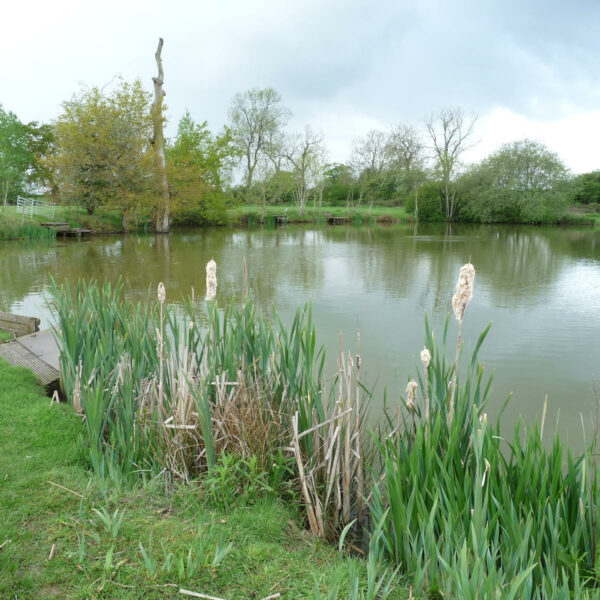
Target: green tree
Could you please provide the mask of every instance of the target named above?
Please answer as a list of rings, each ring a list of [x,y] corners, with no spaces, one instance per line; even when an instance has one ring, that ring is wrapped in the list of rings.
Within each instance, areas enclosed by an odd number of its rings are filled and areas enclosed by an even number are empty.
[[[262,157],[267,156],[275,157],[277,153],[276,148],[280,146],[283,129],[291,114],[289,110],[282,105],[282,98],[278,92],[269,87],[264,89],[254,88],[243,93],[239,93],[234,96],[229,113],[231,131],[245,164],[245,185],[247,194],[251,189],[255,170]]]
[[[418,194],[410,195],[407,199],[405,205],[406,214],[414,214],[417,221],[434,222],[445,221],[445,214],[441,200],[441,191],[438,183],[434,181],[425,181],[418,187]]]
[[[354,196],[358,197],[359,193],[352,166],[339,163],[331,163],[324,166],[323,173],[323,189],[322,193],[324,205],[335,206],[353,205]]]
[[[213,135],[208,128],[207,122],[196,124],[187,110],[179,121],[177,135],[174,141],[167,146],[167,159],[168,177],[171,189],[171,204],[174,215],[179,217],[188,215],[198,221],[219,221],[224,217],[225,187],[230,183],[232,170],[239,154],[229,129],[225,128],[221,134]]]
[[[22,124],[14,113],[7,111],[0,105],[0,193],[4,206],[8,203],[9,198],[14,201],[17,195],[24,193],[27,181],[27,174],[32,165],[33,159],[29,143],[29,139],[26,126]]]
[[[525,139],[504,145],[497,151],[464,174],[459,183],[459,219],[464,220],[482,222],[516,222],[533,223],[555,221],[563,215],[567,205],[565,191],[568,178],[568,171],[557,155],[538,142]]]
[[[592,172],[581,174],[573,178],[570,188],[569,199],[570,203],[585,204],[596,204],[600,203],[600,169]]]
[[[26,124],[25,128],[27,139],[27,144],[30,154],[31,163],[27,173],[27,179],[29,186],[39,188],[49,188],[54,192],[53,174],[50,168],[48,160],[54,150],[54,127],[46,123],[39,123],[34,121]]]
[[[124,213],[134,209],[144,198],[147,203],[153,186],[152,162],[149,150],[149,141],[152,137],[151,97],[139,80],[130,83],[120,80],[114,90],[108,95],[96,87],[84,88],[69,101],[63,103],[63,112],[55,123],[56,148],[49,161],[62,197],[87,209],[88,214],[93,214],[98,207],[104,206],[121,209]]]

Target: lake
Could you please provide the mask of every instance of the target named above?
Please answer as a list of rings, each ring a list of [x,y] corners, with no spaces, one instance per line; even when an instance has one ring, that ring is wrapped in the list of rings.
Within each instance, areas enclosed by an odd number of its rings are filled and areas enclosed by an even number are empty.
[[[50,245],[15,242],[0,243],[0,310],[40,317],[45,328],[52,320],[44,301],[52,275],[58,282],[89,278],[115,281],[121,276],[128,297],[142,298],[162,280],[167,288],[167,300],[178,305],[193,287],[198,298],[204,295],[205,264],[213,257],[218,265],[218,300],[221,305],[241,295],[244,256],[247,260],[249,286],[259,306],[268,312],[274,306],[285,321],[290,319],[298,305],[312,298],[319,342],[327,346],[330,365],[334,364],[340,330],[345,348],[355,351],[357,330],[361,333],[362,376],[368,386],[375,388],[376,409],[386,387],[389,404],[404,392],[408,375],[416,373],[424,337],[424,313],[428,315],[440,339],[461,265],[470,260],[476,268],[474,297],[467,309],[464,322],[465,353],[472,349],[479,334],[492,321],[493,325],[481,353],[488,374],[494,372],[493,398],[487,412],[493,417],[512,391],[513,395],[504,418],[513,423],[520,414],[531,424],[541,415],[545,396],[549,397],[547,430],[552,431],[557,418],[561,434],[575,450],[583,448],[582,419],[589,436],[600,393],[595,390],[600,374],[600,230],[502,226],[411,225],[407,226],[318,227],[289,226],[275,229],[210,228],[178,231],[166,236],[140,235],[97,236],[83,241],[60,241]],[[448,355],[453,357],[457,323],[451,316]]]

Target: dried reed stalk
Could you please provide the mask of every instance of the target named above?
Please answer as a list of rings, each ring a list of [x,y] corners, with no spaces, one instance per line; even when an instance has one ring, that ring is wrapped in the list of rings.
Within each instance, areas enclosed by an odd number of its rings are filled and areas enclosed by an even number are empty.
[[[332,404],[328,415],[319,421],[315,410],[312,415],[313,425],[298,433],[299,412],[295,413],[293,420],[293,451],[295,456],[310,527],[313,534],[323,537],[349,523],[356,509],[357,519],[362,519],[364,479],[362,467],[362,453],[360,431],[360,353],[356,361],[357,369],[354,375],[355,362],[350,354],[346,355],[340,350],[338,361],[337,394],[336,401]],[[302,448],[306,437],[311,443],[303,447],[312,449],[309,457]]]

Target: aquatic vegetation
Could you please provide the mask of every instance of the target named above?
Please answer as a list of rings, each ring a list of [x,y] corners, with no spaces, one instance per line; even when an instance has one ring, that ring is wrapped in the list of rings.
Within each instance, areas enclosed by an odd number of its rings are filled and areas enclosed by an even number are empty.
[[[62,344],[62,374],[67,396],[85,416],[90,462],[97,475],[121,484],[160,476],[172,482],[198,478],[218,502],[238,496],[255,499],[268,492],[302,499],[308,527],[316,536],[344,540],[350,530],[370,539],[371,581],[387,583],[389,574],[408,577],[417,593],[465,598],[504,597],[520,598],[593,597],[597,576],[598,505],[600,501],[593,448],[575,459],[556,436],[550,449],[542,443],[542,426],[526,427],[519,422],[511,438],[501,434],[499,420],[493,424],[485,412],[491,386],[477,357],[490,328],[483,330],[468,361],[461,360],[463,318],[473,294],[474,268],[469,263],[462,268],[453,302],[458,331],[454,362],[447,361],[448,318],[439,343],[425,320],[425,347],[420,354],[423,371],[407,384],[405,396],[374,435],[364,421],[366,391],[361,382],[361,355],[339,352],[337,374],[328,381],[323,374],[325,350],[317,347],[311,304],[299,308],[291,325],[260,315],[245,288],[241,302],[220,308],[216,295],[216,267],[209,264],[206,287],[215,291],[208,302],[189,300],[184,314],[177,314],[166,302],[166,290],[159,285],[157,299],[134,305],[123,296],[122,286],[80,282],[74,291],[54,285],[52,302],[59,321],[58,335]]]

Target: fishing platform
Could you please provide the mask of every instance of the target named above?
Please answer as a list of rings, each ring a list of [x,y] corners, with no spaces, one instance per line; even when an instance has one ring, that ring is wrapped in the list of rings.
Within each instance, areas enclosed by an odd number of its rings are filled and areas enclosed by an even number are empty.
[[[50,229],[55,231],[57,236],[59,235],[66,236],[71,236],[80,238],[93,232],[89,229],[81,228],[75,228],[71,227],[68,223],[60,222],[43,222],[39,224],[45,228]]]
[[[0,343],[0,357],[14,366],[22,366],[31,369],[39,383],[49,391],[59,389],[60,375],[60,350],[52,329],[39,331],[40,320],[36,318],[23,316],[0,312],[0,330],[7,331],[13,335],[13,339]]]

